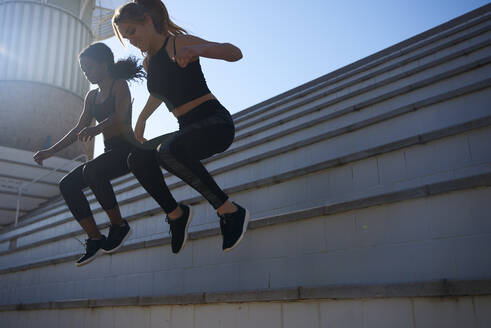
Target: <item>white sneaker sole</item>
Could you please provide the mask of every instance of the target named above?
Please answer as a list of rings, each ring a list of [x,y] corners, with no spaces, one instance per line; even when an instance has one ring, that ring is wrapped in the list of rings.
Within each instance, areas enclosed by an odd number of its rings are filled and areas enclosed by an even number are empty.
[[[244,208],[245,212],[245,217],[243,226],[243,230],[241,235],[235,244],[228,248],[224,249],[224,252],[228,252],[232,250],[240,243],[244,236],[247,229],[248,224],[250,217],[249,211],[248,210]]]
[[[107,254],[111,254],[115,252],[121,248],[129,237],[130,237],[132,233],[132,230],[131,227],[127,234],[123,239],[121,243],[118,246],[111,250],[107,251],[101,248],[104,253]]]
[[[74,264],[78,267],[85,265],[91,262],[101,255],[104,252],[101,247],[95,254],[95,255],[90,258],[84,262],[80,263],[75,262],[77,263]]]
[[[173,254],[178,254],[184,247],[188,239],[188,229],[193,217],[194,212],[192,207],[189,205],[188,204],[189,210],[189,216],[188,221],[185,227],[185,234],[183,243],[180,249],[175,253]]]

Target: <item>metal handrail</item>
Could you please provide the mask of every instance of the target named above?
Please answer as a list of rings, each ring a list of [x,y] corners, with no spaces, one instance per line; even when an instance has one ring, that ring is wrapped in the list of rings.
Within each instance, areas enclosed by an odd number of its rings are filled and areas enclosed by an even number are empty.
[[[19,215],[20,209],[20,202],[22,195],[22,191],[28,186],[35,183],[44,178],[56,172],[66,166],[81,158],[84,158],[87,163],[88,159],[87,155],[83,154],[80,155],[72,159],[71,161],[60,166],[52,169],[46,174],[32,180],[28,182],[23,183],[18,189],[17,203],[15,221],[14,226],[17,226],[18,222]]]

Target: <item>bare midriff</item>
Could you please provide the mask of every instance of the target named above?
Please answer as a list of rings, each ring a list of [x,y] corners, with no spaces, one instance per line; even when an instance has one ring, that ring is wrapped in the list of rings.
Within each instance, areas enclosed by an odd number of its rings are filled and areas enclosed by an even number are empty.
[[[201,96],[175,108],[172,112],[176,118],[181,116],[189,112],[203,103],[209,100],[211,100],[216,99],[214,95],[212,93],[208,93],[208,94]]]

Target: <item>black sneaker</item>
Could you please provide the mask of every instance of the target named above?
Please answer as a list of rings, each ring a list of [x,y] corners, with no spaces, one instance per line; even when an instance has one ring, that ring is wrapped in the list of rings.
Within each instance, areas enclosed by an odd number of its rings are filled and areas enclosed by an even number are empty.
[[[128,239],[131,234],[131,229],[129,225],[126,220],[122,220],[125,224],[124,226],[112,224],[109,227],[109,231],[108,236],[105,242],[102,247],[103,251],[106,253],[113,253],[123,246],[124,242]]]
[[[85,254],[76,261],[76,266],[81,266],[86,264],[92,261],[93,260],[103,252],[102,247],[102,246],[106,239],[107,238],[103,235],[101,240],[86,239],[85,247],[86,249]]]
[[[193,210],[191,206],[187,206],[182,204],[179,204],[183,212],[183,215],[177,219],[172,220],[166,215],[166,222],[168,222],[170,227],[172,249],[173,253],[176,254],[182,250],[187,240],[188,236],[188,228],[192,219],[193,214]]]
[[[230,251],[239,244],[243,237],[246,231],[250,216],[248,211],[239,205],[234,202],[238,209],[236,212],[222,215],[218,215],[220,219],[220,226],[223,237],[223,242],[222,249],[226,252]]]

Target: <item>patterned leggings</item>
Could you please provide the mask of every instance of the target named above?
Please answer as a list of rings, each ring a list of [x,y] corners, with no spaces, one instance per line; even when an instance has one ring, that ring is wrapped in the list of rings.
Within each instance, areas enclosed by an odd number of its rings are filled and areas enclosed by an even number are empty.
[[[225,150],[232,144],[235,134],[235,129],[230,113],[216,100],[210,100],[200,105],[188,113],[178,118],[180,127],[178,131],[172,134],[153,151],[134,150],[128,157],[128,166],[140,183],[162,208],[168,214],[177,208],[177,202],[171,194],[165,182],[160,166],[181,179],[197,191],[216,209],[225,203],[228,197],[218,186],[201,161]]]

